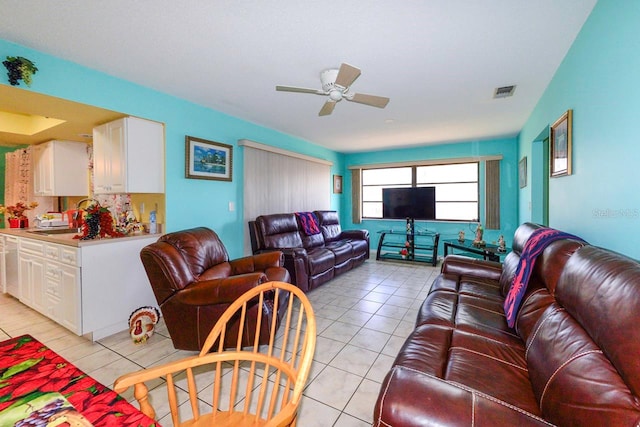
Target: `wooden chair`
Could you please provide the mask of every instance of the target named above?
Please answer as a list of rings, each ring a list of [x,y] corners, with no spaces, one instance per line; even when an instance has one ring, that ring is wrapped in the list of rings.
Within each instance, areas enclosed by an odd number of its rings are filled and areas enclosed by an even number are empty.
[[[267,282],[246,292],[227,309],[215,325],[198,355],[121,376],[115,381],[114,388],[119,394],[134,385],[134,395],[140,406],[141,411],[154,419],[156,415],[149,398],[145,382],[159,378],[165,378],[169,405],[174,426],[295,426],[297,411],[312,362],[316,338],[316,323],[312,307],[305,294],[298,287],[282,282]],[[274,298],[274,305],[284,311],[278,332],[275,321],[271,321],[268,345],[258,345],[259,333],[263,316],[258,315],[255,322],[249,320],[246,312],[257,304],[258,310],[262,311],[264,298]],[[182,387],[187,391],[192,419],[180,422],[178,414],[179,403],[177,393]],[[224,350],[223,345],[227,333],[238,337],[235,348]],[[203,400],[211,405],[211,413],[201,414],[199,407]],[[242,348],[242,337],[253,336],[254,346]],[[204,389],[202,382],[199,386],[195,382],[204,379],[213,386]],[[197,396],[200,389],[207,392],[206,396]],[[280,304],[283,298],[288,298],[287,304]],[[182,384],[185,371],[186,385]],[[179,388],[176,381],[182,382]],[[228,331],[227,325],[234,330]]]

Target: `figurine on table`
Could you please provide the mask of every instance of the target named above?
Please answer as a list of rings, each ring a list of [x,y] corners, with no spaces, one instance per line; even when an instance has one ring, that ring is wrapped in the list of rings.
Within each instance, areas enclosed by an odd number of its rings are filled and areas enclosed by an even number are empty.
[[[485,246],[485,243],[483,239],[483,228],[481,223],[478,223],[478,225],[475,232],[475,238],[472,245],[482,247],[480,246]]]
[[[498,239],[498,252],[506,252],[506,243],[504,238],[503,235],[500,235]]]
[[[460,230],[458,234],[458,241],[463,242],[464,242],[465,238],[465,234],[464,230]]]

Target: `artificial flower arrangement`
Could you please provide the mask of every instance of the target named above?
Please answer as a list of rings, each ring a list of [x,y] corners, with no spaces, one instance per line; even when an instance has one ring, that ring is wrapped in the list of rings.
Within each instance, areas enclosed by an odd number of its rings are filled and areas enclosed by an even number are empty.
[[[411,247],[411,243],[409,241],[405,241],[404,245],[405,247],[400,250],[399,253],[403,258],[404,258],[409,255],[409,251]]]
[[[32,202],[28,204],[23,202],[19,202],[14,205],[6,206],[0,205],[0,214],[6,214],[9,219],[26,219],[25,212],[29,210],[33,209],[38,206],[38,202]]]

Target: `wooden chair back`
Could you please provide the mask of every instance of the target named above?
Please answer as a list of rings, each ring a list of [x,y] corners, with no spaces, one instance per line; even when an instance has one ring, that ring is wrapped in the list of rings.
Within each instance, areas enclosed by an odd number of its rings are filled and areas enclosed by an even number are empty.
[[[316,333],[316,323],[312,307],[305,294],[296,286],[282,282],[267,282],[247,292],[227,309],[211,331],[199,355],[125,375],[117,379],[114,385],[115,392],[120,393],[132,386],[142,412],[155,419],[156,414],[150,401],[147,386],[143,383],[159,378],[166,378],[167,400],[174,426],[246,426],[284,426],[295,425],[298,408],[310,369],[315,349]],[[246,314],[249,308],[257,304],[259,310],[263,310],[265,294],[275,292],[274,306],[285,311],[278,326],[274,320],[269,326],[270,334],[268,345],[258,345],[261,315],[257,316],[257,321],[248,321]],[[228,324],[239,324],[241,328],[235,348],[223,348]],[[241,348],[242,336],[255,336],[254,346]],[[188,410],[190,414],[188,422],[178,415]],[[188,395],[189,405],[185,402],[183,389]]]

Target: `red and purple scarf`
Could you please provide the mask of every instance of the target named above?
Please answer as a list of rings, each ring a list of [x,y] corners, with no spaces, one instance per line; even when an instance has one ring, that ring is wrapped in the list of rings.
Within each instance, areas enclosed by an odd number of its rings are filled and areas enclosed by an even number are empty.
[[[529,280],[538,255],[541,254],[548,245],[555,241],[563,239],[572,239],[584,242],[584,240],[574,235],[550,228],[541,228],[534,231],[524,246],[516,272],[503,306],[509,327],[514,328],[518,310],[526,291]]]

